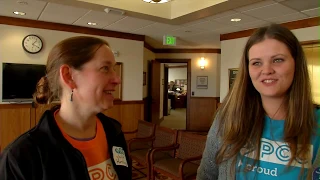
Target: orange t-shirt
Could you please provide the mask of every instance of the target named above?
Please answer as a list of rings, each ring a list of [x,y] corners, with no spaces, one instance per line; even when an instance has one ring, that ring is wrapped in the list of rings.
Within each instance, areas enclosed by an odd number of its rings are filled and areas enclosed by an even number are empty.
[[[108,150],[108,145],[104,129],[102,123],[97,118],[97,125],[96,136],[89,140],[78,140],[69,136],[61,127],[57,120],[56,121],[60,130],[65,138],[72,146],[80,151],[83,155],[85,159],[88,169],[89,175],[91,180],[119,180],[116,172],[114,169],[112,162],[110,158],[110,154]],[[58,109],[55,113],[55,116],[58,111]]]

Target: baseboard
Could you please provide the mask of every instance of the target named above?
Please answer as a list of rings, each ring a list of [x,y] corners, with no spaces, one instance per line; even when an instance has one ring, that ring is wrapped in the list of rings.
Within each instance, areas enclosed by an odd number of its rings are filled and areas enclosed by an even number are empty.
[[[164,119],[164,115],[163,117],[159,119],[159,123],[157,124],[160,124]]]

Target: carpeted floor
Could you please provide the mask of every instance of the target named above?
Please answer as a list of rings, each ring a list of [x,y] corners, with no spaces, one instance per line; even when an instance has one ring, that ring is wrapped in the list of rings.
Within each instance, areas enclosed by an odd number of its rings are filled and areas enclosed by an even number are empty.
[[[166,116],[164,116],[164,120],[160,123],[161,126],[170,128],[177,129],[185,130],[186,128],[186,108],[177,108],[175,109],[171,109],[170,111],[170,115]]]
[[[132,167],[133,165],[132,172],[132,180],[146,180],[147,168],[139,164],[135,161],[133,161]],[[156,180],[172,180],[172,179],[161,174],[156,174]]]

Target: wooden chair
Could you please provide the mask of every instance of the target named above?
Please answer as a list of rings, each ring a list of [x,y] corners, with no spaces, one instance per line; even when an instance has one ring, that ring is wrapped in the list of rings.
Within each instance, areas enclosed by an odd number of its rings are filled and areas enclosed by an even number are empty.
[[[155,128],[156,125],[152,123],[146,121],[140,120],[138,122],[137,130],[136,128],[134,131],[125,131],[123,132],[125,136],[128,135],[135,135],[134,138],[147,138],[152,137],[154,136]],[[131,139],[130,139],[126,142],[128,142],[133,139]]]
[[[163,174],[176,180],[182,180],[191,179],[196,177],[198,167],[199,167],[202,156],[205,146],[206,140],[206,136],[201,134],[189,133],[185,131],[179,131],[178,134],[177,144],[173,147],[160,148],[156,148],[151,151],[149,156],[150,160],[150,168],[151,180],[154,180],[156,172]],[[177,150],[174,156],[167,157],[163,158],[158,158],[158,153],[169,150]]]
[[[128,146],[129,152],[130,157],[137,162],[147,167],[148,167],[148,171],[147,178],[150,179],[150,169],[149,154],[153,148],[157,148],[162,147],[160,148],[172,147],[176,144],[177,134],[177,130],[169,129],[171,128],[161,127],[157,125],[156,128],[154,137],[148,138],[133,139],[133,140],[129,142]],[[159,153],[155,156],[156,159],[160,159],[167,158],[173,156],[174,156],[174,150],[172,150],[167,152]],[[136,145],[136,143],[140,144],[140,145]],[[141,146],[141,143],[145,144]]]

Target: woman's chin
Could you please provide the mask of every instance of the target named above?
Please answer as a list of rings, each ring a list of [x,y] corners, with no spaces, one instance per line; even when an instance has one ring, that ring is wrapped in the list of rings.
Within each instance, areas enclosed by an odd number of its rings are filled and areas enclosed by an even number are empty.
[[[113,101],[110,101],[105,103],[101,106],[103,111],[107,110],[113,107],[114,103],[113,105]]]

